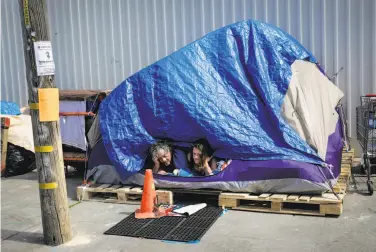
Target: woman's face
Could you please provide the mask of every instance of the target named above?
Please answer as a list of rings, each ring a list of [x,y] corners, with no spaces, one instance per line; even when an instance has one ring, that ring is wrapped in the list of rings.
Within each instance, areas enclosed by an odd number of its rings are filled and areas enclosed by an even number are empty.
[[[170,165],[171,161],[171,153],[170,151],[166,151],[162,149],[160,149],[157,154],[158,154],[158,161],[166,166]]]
[[[194,147],[193,150],[193,160],[196,165],[199,165],[201,160],[202,154],[202,150],[201,152],[198,148]]]

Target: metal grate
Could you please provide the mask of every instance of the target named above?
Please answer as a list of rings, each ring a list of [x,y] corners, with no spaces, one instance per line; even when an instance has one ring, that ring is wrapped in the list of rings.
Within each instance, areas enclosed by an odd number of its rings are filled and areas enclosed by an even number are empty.
[[[129,216],[105,232],[104,234],[135,237],[139,237],[151,239],[165,240],[186,242],[199,240],[213,224],[222,213],[222,209],[218,207],[207,207],[187,218],[183,217],[164,217],[157,219],[136,219],[134,214]]]

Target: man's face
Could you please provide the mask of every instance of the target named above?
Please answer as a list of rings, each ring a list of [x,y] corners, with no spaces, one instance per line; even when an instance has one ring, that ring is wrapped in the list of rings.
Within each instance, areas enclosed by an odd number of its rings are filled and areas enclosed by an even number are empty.
[[[198,148],[194,147],[193,150],[193,158],[194,162],[196,165],[200,164],[200,160],[201,160],[202,153]]]
[[[161,164],[164,164],[166,166],[170,165],[171,161],[171,153],[170,151],[166,151],[162,149],[160,149],[157,154],[158,160]]]

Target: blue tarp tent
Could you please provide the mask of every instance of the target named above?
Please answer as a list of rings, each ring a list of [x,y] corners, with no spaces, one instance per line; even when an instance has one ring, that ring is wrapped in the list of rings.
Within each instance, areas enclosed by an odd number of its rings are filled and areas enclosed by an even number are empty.
[[[292,78],[292,64],[300,60],[312,63],[323,76],[315,58],[292,37],[283,31],[271,25],[253,20],[240,22],[221,28],[186,46],[129,77],[114,90],[100,106],[100,125],[104,146],[111,161],[122,179],[127,179],[139,171],[143,166],[149,147],[159,139],[168,139],[177,144],[190,143],[198,139],[206,138],[218,157],[244,161],[290,161],[320,165],[326,162],[325,157],[321,156],[309,141],[303,138],[281,113]]]

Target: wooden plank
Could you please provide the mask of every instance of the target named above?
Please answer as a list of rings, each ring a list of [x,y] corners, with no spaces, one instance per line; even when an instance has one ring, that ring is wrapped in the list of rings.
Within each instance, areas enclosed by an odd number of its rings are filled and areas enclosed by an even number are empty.
[[[347,189],[347,183],[345,184],[339,184],[338,186],[342,191],[346,191]]]
[[[230,199],[244,199],[250,196],[250,194],[248,193],[222,193],[218,196],[227,198]]]
[[[353,148],[347,151],[346,148],[343,148],[343,152],[341,153],[354,153],[355,151]]]
[[[321,203],[319,202],[326,203],[341,203],[345,195],[346,194],[338,194],[338,195],[340,199],[339,199],[332,193],[325,193],[321,196],[316,197],[312,197],[311,200],[312,202],[316,202]]]
[[[259,198],[263,199],[267,199],[272,195],[268,193],[264,193],[260,195],[259,194]]]
[[[342,183],[338,183],[334,186],[335,188],[346,189],[347,188],[347,184],[349,183],[345,182],[347,183],[343,182],[340,182]]]
[[[84,196],[84,188],[82,186],[78,186],[76,189],[77,200],[79,201],[83,201],[82,200]]]
[[[287,198],[288,201],[298,201],[298,200],[300,196],[298,195],[289,195]]]
[[[271,204],[271,210],[279,212],[280,210],[281,212],[282,207],[282,203],[280,202],[276,202],[272,201]]]
[[[337,181],[337,185],[339,183],[346,183],[348,179],[348,177],[343,175],[344,174],[341,174],[338,179]]]
[[[85,186],[85,191],[92,192],[94,192],[96,188],[97,188],[101,185],[99,184],[93,184],[91,185],[83,185],[84,188]]]
[[[231,209],[234,210],[239,210],[257,212],[273,213],[288,214],[293,214],[315,216],[325,216],[325,214],[318,212],[313,211],[295,210],[286,210],[282,209],[281,211],[271,210],[273,209],[261,208],[255,208],[251,206],[244,205],[237,207]]]
[[[218,201],[218,205],[221,207],[226,207],[233,208],[239,206],[239,204],[240,200],[236,199],[222,197],[220,196]]]
[[[130,193],[135,194],[142,194],[142,188],[140,187],[134,187],[130,189]]]
[[[342,159],[354,158],[354,153],[342,153]]]
[[[281,202],[287,199],[288,195],[286,194],[274,194],[268,198],[272,201],[276,201]]]
[[[351,174],[351,170],[349,169],[345,169],[341,171],[341,175],[345,177],[349,177]]]
[[[352,150],[342,152],[342,155],[354,155],[355,152],[354,149],[350,149]]]
[[[344,165],[351,165],[355,159],[354,157],[346,156],[348,157],[343,157],[341,161],[341,164]]]
[[[341,167],[341,174],[345,175],[350,172],[351,172],[351,167]]]
[[[344,168],[348,169],[351,169],[351,164],[341,164],[341,169],[346,169]]]
[[[310,202],[315,203],[337,203],[339,202],[338,199],[334,199],[319,197],[312,197],[310,201]]]
[[[85,184],[87,185],[83,185],[86,186],[88,188],[96,188],[101,186],[103,184]]]
[[[343,209],[343,205],[341,204],[320,204],[320,213],[326,215],[334,215],[338,216],[342,214]]]
[[[346,171],[348,172],[344,172],[349,178],[351,174],[350,171]]]
[[[117,192],[117,198],[119,203],[126,203],[128,199],[128,194],[125,193],[125,192],[118,189],[116,192]]]
[[[260,199],[258,195],[253,195],[249,194],[248,196],[243,199],[246,200],[263,200],[261,199]]]
[[[311,196],[300,196],[299,199],[299,201],[302,201],[309,202],[311,198]]]
[[[105,189],[111,186],[111,184],[103,184],[99,186],[94,189],[94,192],[100,192],[104,190],[102,189]]]
[[[352,165],[353,161],[351,159],[349,160],[342,160],[341,164],[344,165]]]
[[[354,153],[352,152],[345,153],[347,152],[343,153],[342,154],[342,158],[344,158],[345,156],[345,158],[349,157],[353,158],[354,157]]]
[[[92,191],[93,189],[89,187],[85,186],[80,186],[76,188],[77,198],[77,200],[82,201],[90,200],[92,197],[93,192]]]
[[[331,193],[326,193],[322,194],[322,197],[328,199],[336,199],[338,200],[336,196],[337,195],[335,195]],[[343,200],[344,196],[344,194],[336,194],[339,196],[340,200]]]
[[[122,185],[111,185],[113,186],[104,189],[104,191],[109,192],[116,192],[117,189],[122,187]]]
[[[124,186],[118,189],[117,188],[117,192],[128,193],[130,193],[131,186]]]

